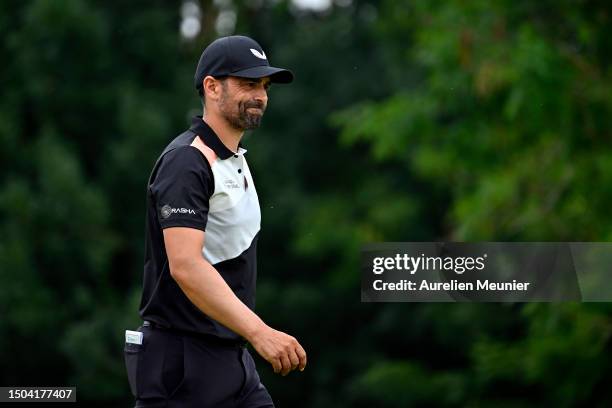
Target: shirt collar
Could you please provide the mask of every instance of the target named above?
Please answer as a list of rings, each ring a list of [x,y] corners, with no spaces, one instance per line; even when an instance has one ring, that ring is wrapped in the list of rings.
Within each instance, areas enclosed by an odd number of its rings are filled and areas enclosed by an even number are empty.
[[[211,148],[220,159],[224,160],[234,155],[242,155],[248,151],[243,148],[240,142],[238,146],[238,152],[236,153],[227,148],[222,142],[211,127],[205,122],[203,120],[202,116],[193,116],[192,123],[190,130],[197,134],[209,148]]]

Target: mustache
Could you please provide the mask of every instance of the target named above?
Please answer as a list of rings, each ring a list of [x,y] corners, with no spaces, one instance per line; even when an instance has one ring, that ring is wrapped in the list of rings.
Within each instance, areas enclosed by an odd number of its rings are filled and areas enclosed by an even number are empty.
[[[245,110],[249,108],[257,108],[262,110],[263,112],[266,108],[266,107],[263,102],[254,100],[254,101],[245,102],[243,105],[243,106]]]

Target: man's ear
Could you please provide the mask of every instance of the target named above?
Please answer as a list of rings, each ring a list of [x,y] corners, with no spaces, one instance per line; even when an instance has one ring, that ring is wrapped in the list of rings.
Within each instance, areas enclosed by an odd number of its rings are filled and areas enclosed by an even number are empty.
[[[220,81],[211,76],[206,76],[203,80],[203,88],[204,96],[210,100],[218,100],[221,94],[221,85]]]

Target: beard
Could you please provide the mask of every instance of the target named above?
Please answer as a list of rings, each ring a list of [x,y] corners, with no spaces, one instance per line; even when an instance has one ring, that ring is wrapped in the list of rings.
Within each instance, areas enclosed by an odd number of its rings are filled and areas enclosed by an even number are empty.
[[[229,100],[226,92],[223,92],[220,102],[220,111],[222,115],[234,129],[241,130],[255,129],[259,127],[266,107],[262,102],[254,100],[248,101],[239,101],[237,105],[234,101]],[[260,109],[260,113],[253,113],[248,111],[249,108],[256,108]]]

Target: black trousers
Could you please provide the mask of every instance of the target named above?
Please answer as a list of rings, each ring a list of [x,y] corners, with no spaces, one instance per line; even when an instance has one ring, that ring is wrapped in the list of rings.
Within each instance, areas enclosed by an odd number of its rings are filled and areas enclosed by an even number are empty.
[[[215,338],[177,332],[152,326],[142,326],[137,330],[143,332],[143,345],[126,343],[124,352],[127,371],[131,390],[136,399],[136,408],[151,408],[172,407],[189,408],[252,408],[275,407],[268,392],[261,382],[251,355],[244,345],[228,342]]]

